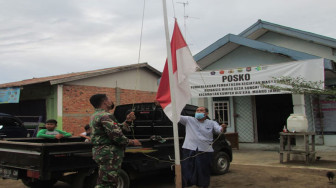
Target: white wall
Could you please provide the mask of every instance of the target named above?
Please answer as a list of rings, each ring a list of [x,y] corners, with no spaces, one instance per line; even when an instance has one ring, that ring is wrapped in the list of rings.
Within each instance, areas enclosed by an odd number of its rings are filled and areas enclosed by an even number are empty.
[[[273,64],[292,61],[294,60],[285,56],[284,56],[272,54],[268,52],[265,52],[247,47],[241,46],[240,46],[232,52],[228,54],[214,63],[207,67],[206,68],[205,70],[214,70],[225,69],[242,67],[253,66],[257,66],[267,64]]]
[[[324,145],[329,146],[336,146],[336,136],[334,135],[324,135]]]
[[[137,69],[133,70],[125,71],[114,73],[113,73],[101,76],[94,77],[71,82],[68,82],[69,84],[74,85],[97,86],[95,87],[108,87],[113,88],[118,87],[124,89],[138,90],[145,91],[157,92],[158,86],[158,82],[159,76],[145,69],[141,69],[135,70]]]
[[[294,50],[303,52],[321,57],[322,57],[336,61],[336,55],[333,55],[333,53],[332,48],[321,45],[311,42],[292,37],[283,35],[277,33],[271,32],[269,32],[257,39],[259,41],[272,44],[283,47],[292,49]],[[324,135],[324,141],[321,140],[321,137],[318,135],[316,135],[316,143],[322,143],[324,142],[324,145],[329,146],[336,146],[336,135]],[[315,125],[310,125],[313,126],[309,128],[315,128]]]
[[[303,52],[321,57],[322,57],[336,61],[336,56],[332,54],[332,48],[321,45],[311,42],[292,37],[283,35],[276,33],[272,32],[268,32],[256,40],[258,40],[259,41],[272,44],[283,47]]]

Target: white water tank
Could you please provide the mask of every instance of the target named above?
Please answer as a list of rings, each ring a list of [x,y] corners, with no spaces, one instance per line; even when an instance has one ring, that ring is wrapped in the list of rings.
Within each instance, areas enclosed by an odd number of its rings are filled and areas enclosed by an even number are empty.
[[[308,130],[308,121],[305,115],[301,114],[292,114],[288,117],[287,122],[287,128],[289,132],[307,132]]]

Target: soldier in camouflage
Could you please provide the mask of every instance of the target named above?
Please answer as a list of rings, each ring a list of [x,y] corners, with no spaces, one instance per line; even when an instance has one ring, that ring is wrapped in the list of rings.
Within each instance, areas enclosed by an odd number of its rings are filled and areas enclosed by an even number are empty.
[[[120,170],[124,154],[125,147],[128,145],[133,145],[137,146],[142,144],[138,140],[134,139],[134,140],[129,139],[122,133],[122,129],[125,129],[129,131],[129,127],[128,127],[135,118],[135,116],[133,112],[127,115],[125,122],[120,124],[114,121],[110,118],[111,114],[110,115],[109,110],[113,110],[114,106],[113,102],[104,94],[96,94],[90,97],[90,102],[96,110],[90,119],[90,127],[92,128],[92,132],[91,141],[93,145],[92,151],[93,155],[93,159],[95,160],[99,167],[98,177],[97,182],[96,188],[116,188],[118,185],[118,171]]]

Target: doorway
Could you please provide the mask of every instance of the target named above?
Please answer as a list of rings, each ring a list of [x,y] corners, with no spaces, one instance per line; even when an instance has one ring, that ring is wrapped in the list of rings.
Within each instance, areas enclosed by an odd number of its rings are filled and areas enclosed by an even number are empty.
[[[18,103],[13,103],[1,104],[0,107],[0,112],[10,114],[16,116],[42,116],[42,121],[45,121],[46,119],[46,101],[43,99],[40,99],[36,100],[29,100],[21,101]]]
[[[292,96],[291,94],[279,94],[275,95],[259,95],[255,96],[256,102],[257,122],[258,142],[271,142],[279,143],[279,134],[283,129],[284,125],[286,125],[287,119],[293,111],[293,107]]]

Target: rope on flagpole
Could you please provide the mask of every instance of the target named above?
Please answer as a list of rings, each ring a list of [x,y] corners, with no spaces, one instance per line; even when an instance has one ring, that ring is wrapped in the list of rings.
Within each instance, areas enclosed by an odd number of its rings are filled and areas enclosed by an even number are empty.
[[[135,86],[133,94],[132,111],[134,111],[135,100],[136,96],[137,89],[139,78],[139,67],[141,56],[142,41],[144,20],[146,3],[146,0],[144,0],[143,6],[142,19],[140,36],[139,47],[137,67],[137,77],[138,79],[136,79]],[[223,133],[220,133],[218,136],[209,146],[204,152],[200,152],[192,156],[190,156],[179,161],[181,162],[187,160],[187,159],[195,157],[204,153],[208,151],[219,138]],[[175,164],[173,161],[163,160],[153,156],[146,154],[142,152],[142,154],[149,158],[151,158],[160,162],[165,162],[173,164]],[[131,132],[132,130],[132,135],[133,139],[137,139],[135,137],[134,128],[134,124],[132,121],[132,124],[130,126]],[[174,17],[175,19],[175,9],[173,0],[172,1]],[[205,83],[203,76],[200,74],[204,83]],[[219,118],[221,117],[219,116],[218,116]]]
[[[214,141],[213,139],[213,141],[206,150],[207,151],[203,151],[196,154],[192,156],[190,156],[180,160],[180,162],[185,161],[188,159],[193,158],[197,156],[207,152],[220,137],[220,136],[225,133],[220,133]],[[142,152],[142,154],[146,156],[147,157],[151,158],[160,162],[168,162],[166,163],[176,164],[173,161],[175,160],[171,159],[171,161],[163,160],[153,156],[147,154]]]
[[[174,17],[176,19],[175,11],[174,0],[172,0],[172,4]]]
[[[143,6],[142,19],[141,28],[139,44],[138,60],[137,65],[137,76],[135,76],[139,79],[135,79],[135,86],[133,94],[134,95],[133,97],[132,108],[132,112],[134,108],[134,106],[136,95],[137,89],[140,75],[139,74],[139,67],[141,55],[142,41],[144,20],[145,12],[146,0],[144,0]]]
[[[138,56],[136,74],[137,79],[135,79],[135,84],[133,94],[132,108],[131,111],[132,113],[134,110],[135,100],[137,91],[138,83],[140,79],[139,71],[139,67],[141,56],[142,43],[143,33],[144,18],[145,14],[146,0],[143,0],[143,9],[142,14],[141,27],[140,32],[139,47]],[[134,125],[133,120],[131,124],[129,127],[131,130],[133,139],[137,139],[135,137],[134,129]]]

